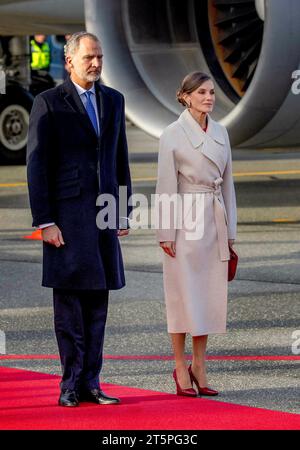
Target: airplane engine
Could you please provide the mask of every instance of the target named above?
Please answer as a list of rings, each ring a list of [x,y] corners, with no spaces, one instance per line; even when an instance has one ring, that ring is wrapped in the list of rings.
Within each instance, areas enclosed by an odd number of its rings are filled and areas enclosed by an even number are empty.
[[[86,28],[100,37],[104,51],[103,80],[125,94],[128,118],[151,135],[158,137],[165,126],[176,119],[183,109],[174,97],[183,77],[191,71],[200,70],[211,75],[215,83],[217,101],[213,116],[227,127],[233,145],[244,147],[262,147],[295,146],[300,145],[300,97],[292,93],[293,73],[299,68],[300,56],[300,5],[298,0],[112,0],[85,0]]]

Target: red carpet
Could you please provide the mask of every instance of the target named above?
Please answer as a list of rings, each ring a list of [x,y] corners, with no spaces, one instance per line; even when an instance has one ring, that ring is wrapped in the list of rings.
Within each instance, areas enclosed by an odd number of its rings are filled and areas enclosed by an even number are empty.
[[[208,355],[205,360],[216,361],[286,361],[296,361],[300,360],[300,355]],[[103,359],[120,360],[174,360],[174,356],[170,355],[104,355]],[[0,360],[47,360],[45,359],[54,360],[59,360],[59,356],[56,354],[11,354],[9,355],[0,355]],[[188,361],[192,359],[191,355],[185,357]]]
[[[159,429],[170,430],[182,429],[191,430],[211,430],[215,429],[226,430],[259,430],[268,429],[273,430],[300,429],[300,415],[249,407],[202,398],[192,399],[181,397],[175,395],[109,384],[102,384],[104,391],[109,394],[119,396],[123,404],[112,406],[100,406],[88,403],[83,403],[77,408],[64,408],[56,406],[59,392],[59,381],[60,377],[41,373],[1,367],[0,372],[0,429],[5,430],[124,430],[136,429],[147,430]]]

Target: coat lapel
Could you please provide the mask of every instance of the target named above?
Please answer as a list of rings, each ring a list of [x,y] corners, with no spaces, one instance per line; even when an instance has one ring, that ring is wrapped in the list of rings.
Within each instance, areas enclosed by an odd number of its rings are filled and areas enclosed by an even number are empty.
[[[77,113],[76,116],[78,119],[78,121],[82,126],[96,137],[96,133],[95,132],[92,124],[84,107],[76,89],[69,76],[66,81],[63,83],[62,88],[63,95],[67,106],[75,112]]]
[[[184,130],[189,140],[194,148],[201,147],[201,152],[217,166],[221,175],[223,174],[227,160],[227,155],[224,136],[219,125],[208,115],[208,125],[207,130],[205,133],[196,121],[192,116],[187,109],[180,115],[178,122]]]
[[[76,116],[80,124],[97,138],[95,131],[84,106],[72,81],[68,78],[62,86],[63,95],[67,106],[77,113]],[[111,111],[110,98],[101,90],[101,86],[99,83],[95,83],[96,100],[97,104],[99,121],[100,121],[100,138],[107,124],[109,116]]]
[[[96,99],[99,113],[100,127],[100,135],[102,136],[108,124],[112,109],[112,102],[111,98],[102,88],[100,83],[95,83]]]

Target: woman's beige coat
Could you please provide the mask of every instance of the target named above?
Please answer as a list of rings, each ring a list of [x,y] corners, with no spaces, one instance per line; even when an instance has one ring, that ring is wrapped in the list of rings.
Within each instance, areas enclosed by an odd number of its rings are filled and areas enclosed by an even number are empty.
[[[176,241],[176,254],[174,258],[164,254],[163,264],[164,286],[168,326],[169,333],[189,333],[194,336],[215,333],[224,333],[226,329],[227,303],[227,277],[229,253],[228,248],[228,239],[236,239],[236,203],[232,172],[231,150],[227,130],[208,116],[208,129],[205,133],[187,109],[185,110],[176,121],[165,129],[160,139],[157,188],[159,229],[157,229],[157,241]],[[177,203],[177,210],[170,201],[169,205],[158,200],[163,199],[162,194],[179,198],[183,203]],[[166,226],[165,219],[170,219],[170,226]],[[175,209],[174,219],[172,214]]]

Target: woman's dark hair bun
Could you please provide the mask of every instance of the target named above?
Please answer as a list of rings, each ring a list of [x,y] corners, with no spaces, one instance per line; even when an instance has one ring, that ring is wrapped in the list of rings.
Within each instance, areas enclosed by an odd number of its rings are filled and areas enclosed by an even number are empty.
[[[184,106],[186,106],[186,103],[183,97],[183,93],[181,89],[177,91],[176,95],[177,101],[183,105]]]

